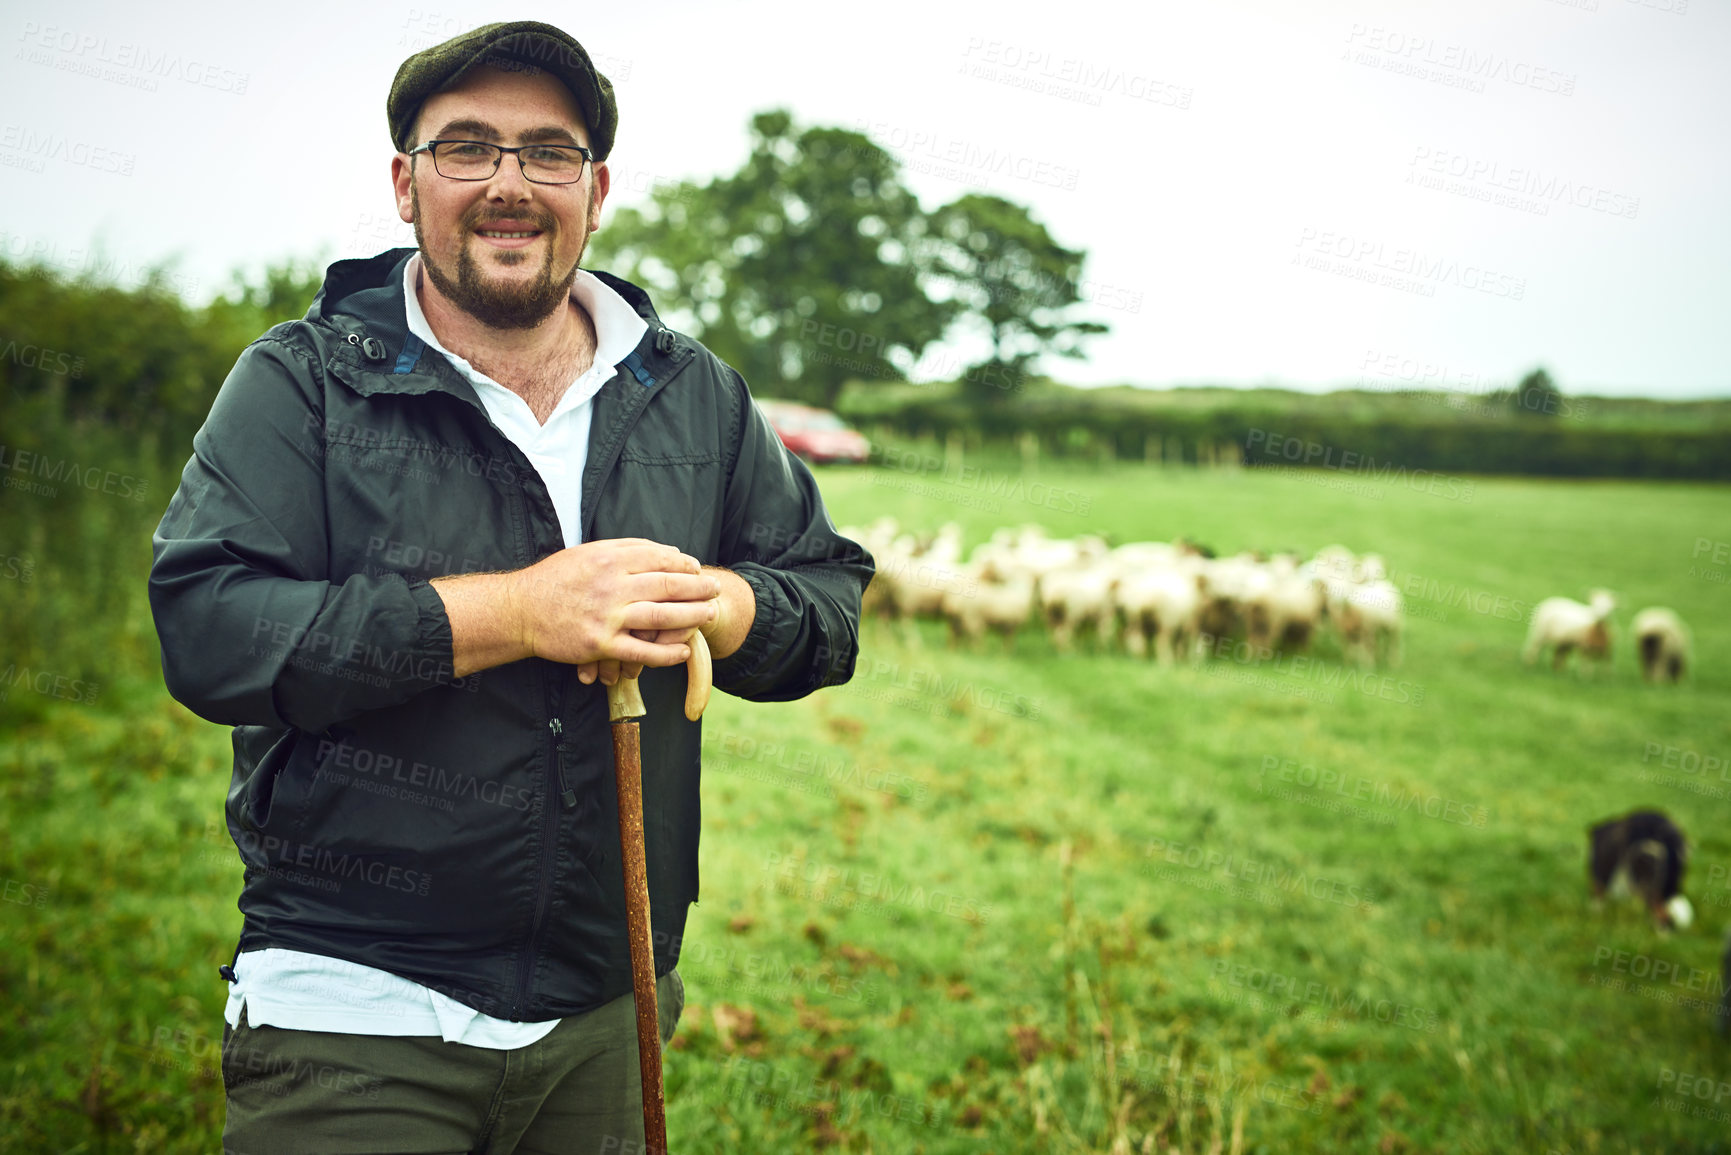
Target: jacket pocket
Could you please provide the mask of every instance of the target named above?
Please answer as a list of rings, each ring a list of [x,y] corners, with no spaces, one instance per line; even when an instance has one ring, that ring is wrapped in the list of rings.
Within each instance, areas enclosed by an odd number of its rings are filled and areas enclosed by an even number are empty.
[[[235,816],[241,829],[262,832],[274,823],[279,827],[302,812],[314,768],[307,765],[311,736],[296,730],[279,730],[258,726],[236,726],[233,732],[236,782],[231,789],[231,806],[238,804]]]
[[[682,455],[649,455],[627,451],[620,457],[615,474],[604,491],[605,512],[596,520],[597,537],[638,536],[678,548],[704,561],[714,558],[718,525],[714,510],[723,488],[722,464],[719,452]]]

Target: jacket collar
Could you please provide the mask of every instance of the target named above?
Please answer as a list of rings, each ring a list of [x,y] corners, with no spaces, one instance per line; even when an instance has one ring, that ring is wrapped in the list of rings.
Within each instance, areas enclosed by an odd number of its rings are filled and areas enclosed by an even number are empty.
[[[473,389],[444,357],[409,332],[404,295],[404,266],[417,249],[399,247],[368,258],[341,260],[330,265],[323,283],[304,320],[336,332],[330,366],[337,377],[360,395],[380,393],[417,394],[436,391],[451,393],[479,405]],[[647,322],[648,330],[623,365],[638,386],[652,392],[675,374],[696,353],[693,343],[665,327],[645,292],[635,284],[602,271],[593,273],[617,293]]]

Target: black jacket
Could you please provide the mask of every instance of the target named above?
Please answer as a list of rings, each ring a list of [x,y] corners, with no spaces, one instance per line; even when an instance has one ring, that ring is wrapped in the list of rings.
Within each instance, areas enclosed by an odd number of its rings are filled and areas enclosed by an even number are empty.
[[[240,948],[290,947],[378,967],[438,990],[493,1017],[532,1021],[584,1012],[631,990],[610,738],[603,686],[582,686],[573,667],[534,658],[454,679],[450,624],[430,579],[452,573],[520,569],[564,547],[545,484],[444,356],[408,334],[402,285],[407,249],[335,264],[304,320],[276,326],[244,351],[216,399],[155,537],[149,589],[169,692],[203,718],[233,726],[235,762],[226,815],[245,867]],[[646,319],[649,332],[596,398],[582,496],[583,540],[643,536],[736,571],[756,593],[756,620],[738,653],[715,663],[716,687],[751,700],[788,700],[849,679],[854,666],[861,592],[873,573],[869,554],[835,532],[809,471],[782,448],[738,375],[700,345],[663,327],[640,288],[598,273]],[[698,898],[699,726],[683,719],[684,668],[644,671],[644,817],[658,974],[674,966],[689,905]]]

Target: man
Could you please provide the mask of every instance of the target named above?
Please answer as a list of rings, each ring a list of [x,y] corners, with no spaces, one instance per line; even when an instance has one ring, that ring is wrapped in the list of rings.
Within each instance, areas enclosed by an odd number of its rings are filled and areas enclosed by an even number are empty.
[[[150,591],[170,692],[203,717],[236,728],[227,821],[246,868],[224,1043],[225,1148],[234,1152],[639,1151],[639,1084],[605,684],[642,672],[645,830],[664,1041],[683,1000],[675,968],[688,905],[697,899],[699,727],[681,712],[692,628],[708,639],[717,687],[750,699],[787,700],[851,676],[869,555],[836,533],[809,472],[783,451],[736,374],[696,343],[665,328],[635,285],[577,268],[606,196],[616,113],[612,88],[574,38],[544,23],[484,26],[403,63],[388,99],[396,199],[419,247],[335,264],[304,320],[275,327],[244,352],[215,402],[156,536]],[[321,148],[285,148],[284,164],[318,166]]]

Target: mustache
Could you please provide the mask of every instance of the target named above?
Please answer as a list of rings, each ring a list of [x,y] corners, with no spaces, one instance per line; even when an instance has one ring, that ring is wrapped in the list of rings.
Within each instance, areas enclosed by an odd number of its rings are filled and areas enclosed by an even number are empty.
[[[529,226],[538,231],[551,233],[555,228],[555,222],[552,214],[543,210],[513,215],[484,210],[474,210],[465,214],[462,222],[465,228],[474,229],[499,225]]]

